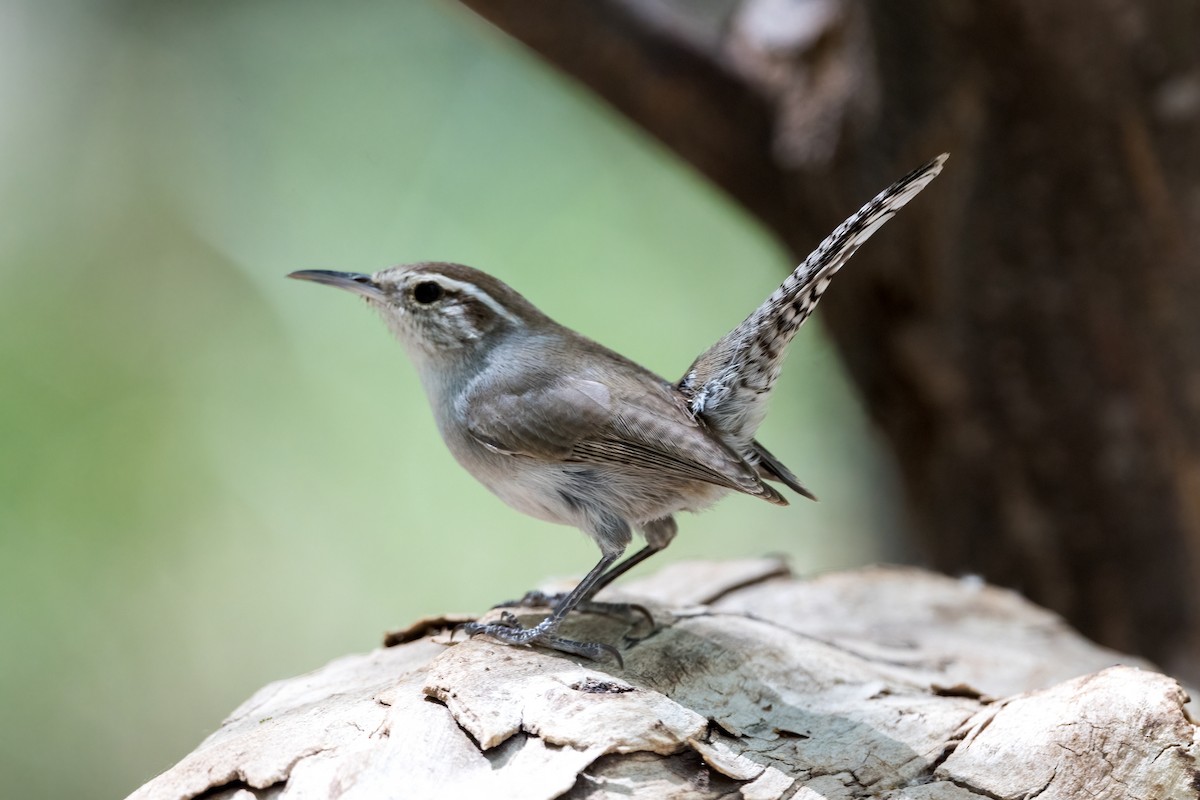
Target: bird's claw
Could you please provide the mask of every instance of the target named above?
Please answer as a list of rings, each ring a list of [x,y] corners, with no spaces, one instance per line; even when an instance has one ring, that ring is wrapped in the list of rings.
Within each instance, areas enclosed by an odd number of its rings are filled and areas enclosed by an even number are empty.
[[[655,621],[650,611],[641,604],[586,600],[577,604],[572,610],[585,613],[591,613],[627,619],[637,616],[643,617],[651,629],[655,627]],[[567,596],[563,593],[548,594],[539,590],[532,590],[519,599],[502,602],[492,608],[497,609],[520,608],[546,608],[557,609]]]
[[[471,637],[483,634],[511,645],[539,645],[546,648],[583,657],[593,661],[600,661],[604,655],[612,657],[620,668],[624,668],[623,658],[616,648],[606,644],[597,642],[581,642],[553,635],[554,626],[549,618],[535,626],[528,628],[521,626],[515,615],[507,611],[503,611],[499,622],[488,623],[472,622],[462,624],[457,628]]]

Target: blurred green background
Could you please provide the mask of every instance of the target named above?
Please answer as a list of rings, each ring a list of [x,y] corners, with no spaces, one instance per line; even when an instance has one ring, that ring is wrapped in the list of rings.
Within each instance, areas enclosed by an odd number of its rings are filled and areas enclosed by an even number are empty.
[[[790,269],[789,259],[730,203],[629,125],[495,31],[452,4],[429,2],[0,2],[0,10],[0,609],[0,768],[7,797],[121,797],[194,747],[232,708],[262,684],[377,645],[382,632],[423,614],[480,611],[551,576],[582,574],[598,554],[582,534],[531,520],[506,508],[458,468],[439,441],[414,374],[378,319],[351,296],[282,279],[299,267],[371,271],[402,260],[457,260],[498,274],[555,317],[670,377],[752,309]],[[897,556],[894,489],[873,437],[817,324],[799,338],[761,437],[823,500],[782,509],[741,496],[681,523],[681,536],[656,563],[786,552],[801,573]]]

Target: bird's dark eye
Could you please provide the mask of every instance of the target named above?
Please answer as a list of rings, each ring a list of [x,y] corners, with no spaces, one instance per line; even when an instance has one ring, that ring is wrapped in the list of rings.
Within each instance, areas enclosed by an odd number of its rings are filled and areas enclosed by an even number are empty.
[[[413,290],[413,296],[416,301],[423,304],[433,303],[442,296],[443,292],[442,288],[437,282],[427,281],[416,284]]]

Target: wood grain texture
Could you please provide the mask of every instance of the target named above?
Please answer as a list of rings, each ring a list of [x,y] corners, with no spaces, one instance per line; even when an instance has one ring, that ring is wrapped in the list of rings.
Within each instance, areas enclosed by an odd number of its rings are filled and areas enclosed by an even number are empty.
[[[1200,740],[1178,684],[1140,661],[1090,644],[1056,617],[1004,590],[911,569],[876,568],[796,580],[775,560],[741,562],[679,564],[625,588],[619,597],[647,603],[661,624],[650,636],[616,620],[579,615],[570,620],[567,635],[623,642],[626,670],[575,661],[560,654],[501,645],[483,638],[452,644],[444,632],[333,662],[311,673],[267,686],[236,710],[197,750],[130,796],[138,800],[289,798],[690,798],[958,800],[1077,797],[1187,799],[1196,797]]]

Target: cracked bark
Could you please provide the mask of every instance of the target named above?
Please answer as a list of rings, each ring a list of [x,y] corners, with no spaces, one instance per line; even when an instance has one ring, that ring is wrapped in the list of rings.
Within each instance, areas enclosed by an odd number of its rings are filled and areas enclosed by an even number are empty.
[[[246,800],[281,797],[406,798],[687,798],[940,800],[1092,797],[1194,800],[1200,773],[1200,735],[1184,708],[1186,697],[1176,682],[1137,660],[1091,644],[1054,616],[1007,591],[911,569],[874,568],[797,581],[775,560],[675,565],[612,596],[646,604],[660,624],[654,632],[634,630],[624,621],[576,614],[566,635],[622,643],[626,669],[478,639],[453,643],[428,620],[416,624],[392,646],[337,660],[314,672],[267,686],[240,707],[190,755],[131,795],[135,800]]]
[[[1200,118],[1200,6],[1197,0],[1094,4],[1075,0],[1000,0],[983,4],[825,0],[461,0],[588,87],[739,201],[799,258],[874,191],[939,151],[954,154],[942,178],[882,235],[887,245],[863,251],[824,302],[824,318],[872,414],[894,445],[923,548],[933,565],[952,574],[970,571],[1025,592],[1110,646],[1145,654],[1193,680],[1200,680],[1200,353]]]

